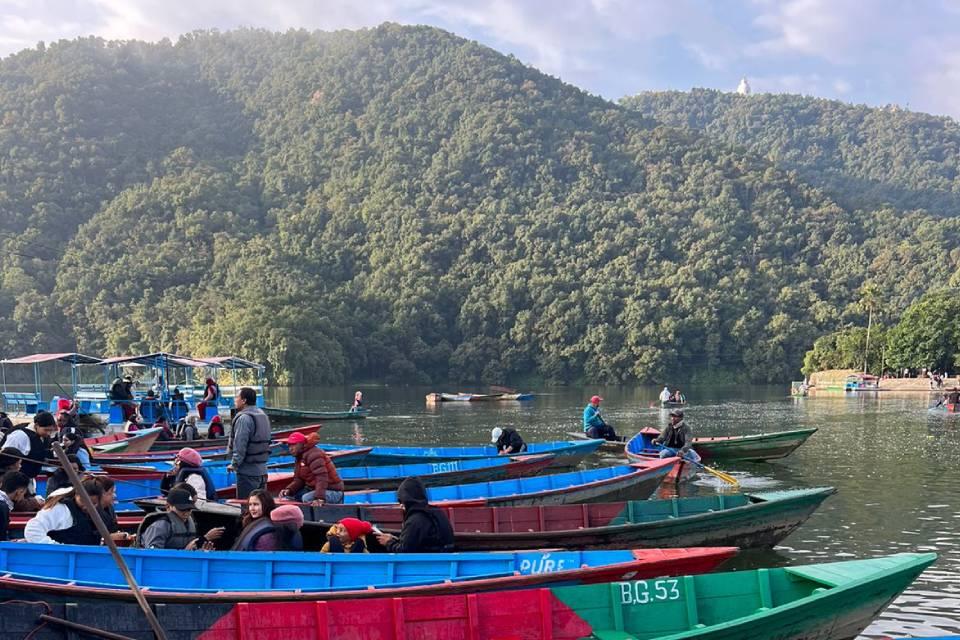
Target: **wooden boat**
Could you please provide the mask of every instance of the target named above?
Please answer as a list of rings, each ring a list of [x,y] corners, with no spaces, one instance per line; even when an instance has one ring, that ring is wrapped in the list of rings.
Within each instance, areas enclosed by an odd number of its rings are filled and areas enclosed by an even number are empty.
[[[539,455],[474,459],[470,460],[459,460],[408,465],[350,467],[338,471],[348,489],[396,489],[405,478],[411,476],[418,476],[428,487],[513,478],[527,477],[536,474],[550,466],[553,458],[552,454]]]
[[[506,394],[507,393],[500,395],[499,400],[502,401],[529,401],[534,399],[534,395],[531,393],[514,393]]]
[[[134,572],[145,597],[153,603],[190,602],[205,605],[215,602],[272,602],[312,600],[320,596],[329,599],[370,598],[469,592],[538,586],[545,584],[581,584],[709,571],[738,552],[732,547],[611,551],[554,551],[435,554],[307,554],[295,552],[227,552],[199,553],[179,550],[127,549],[120,551]],[[113,600],[130,600],[134,597],[105,547],[0,542],[0,598],[15,593],[34,599],[52,597],[107,598]]]
[[[456,505],[522,506],[530,505],[567,504],[622,499],[647,499],[678,462],[677,457],[639,462],[634,464],[515,479],[427,488],[429,502]],[[345,494],[344,504],[397,504],[396,493],[392,491]]]
[[[763,461],[786,457],[816,432],[816,428],[747,435],[710,437],[694,437],[694,449],[701,457],[703,461],[722,460]],[[651,438],[655,438],[660,435],[660,431],[648,427],[640,431]]]
[[[867,374],[854,374],[847,376],[844,385],[844,392],[856,392],[860,393],[869,392],[877,392],[881,390],[879,386],[880,379],[875,376]]]
[[[226,442],[226,438],[216,439],[201,438],[187,441],[183,440],[161,441],[155,442],[150,451],[165,451],[178,450],[183,447],[200,448],[204,448],[221,443]],[[309,435],[318,431],[323,426],[320,424],[312,424],[294,428],[274,431],[270,435],[275,441],[284,440],[294,433],[301,433],[305,435]]]
[[[113,454],[95,455],[93,462],[99,465],[121,464],[141,464],[155,462],[172,461],[176,451],[150,451],[143,453],[135,453],[127,454],[123,453]],[[227,450],[225,446],[218,446],[204,447],[196,449],[204,460],[228,460],[231,454]],[[280,452],[286,445],[274,442],[271,446],[271,452]]]
[[[489,394],[483,394],[465,393],[462,392],[458,393],[440,393],[441,402],[476,402],[500,400],[504,394],[499,393]]]
[[[144,429],[133,433],[116,433],[95,437],[84,438],[84,441],[88,448],[96,453],[117,453],[121,452],[134,453],[140,453],[148,451],[156,442],[163,429],[159,428]]]
[[[316,411],[277,407],[263,407],[264,412],[269,416],[273,418],[284,419],[307,420],[321,420],[325,421],[342,420],[358,420],[365,419],[370,413],[370,409],[363,409],[334,412]]]
[[[622,452],[623,448],[627,441],[627,439],[619,435],[617,440],[600,440],[599,451],[617,452]],[[573,440],[578,440],[591,441],[596,439],[590,437],[584,432],[567,432],[566,435]]]
[[[455,532],[455,542],[457,551],[485,551],[553,548],[576,549],[660,548],[696,546],[734,546],[742,548],[771,548],[798,528],[835,490],[827,487],[773,492],[576,505],[561,505],[526,507],[458,507],[442,506]],[[338,505],[304,506],[305,524],[302,530],[306,550],[318,550],[323,546],[330,525],[346,517],[370,521],[384,532],[397,534],[402,524],[403,512],[399,507],[375,507]],[[224,526],[229,540],[240,531],[240,505],[208,503],[199,507],[194,516],[202,530]],[[145,511],[163,508],[163,501],[137,502]],[[375,538],[369,536],[367,541],[371,551],[382,551]]]
[[[494,445],[483,445],[452,447],[431,447],[375,446],[366,460],[366,464],[374,465],[416,463],[496,457],[498,453]],[[559,441],[539,443],[528,443],[526,455],[554,454],[553,468],[574,468],[587,456],[597,450],[602,443],[599,439],[586,441]],[[351,447],[349,445],[320,444],[325,451],[334,451]]]
[[[856,637],[936,559],[935,553],[895,555],[871,559],[604,584],[553,587],[486,593],[333,600],[297,602],[172,604],[155,608],[161,626],[197,640],[274,640],[278,638],[347,638],[469,640],[571,640],[577,638],[667,640],[845,640]],[[151,631],[136,603],[96,601],[71,597],[48,605],[53,617],[132,636],[147,637]],[[34,603],[4,603],[4,628],[19,639],[37,628],[39,612],[45,610]],[[77,633],[48,624],[43,637],[67,640]],[[41,597],[22,594],[37,601]]]
[[[99,469],[107,473],[133,474],[138,475],[169,472],[173,467],[172,461],[168,460],[148,461],[138,465],[108,464],[99,465]],[[367,447],[347,449],[330,452],[329,455],[338,468],[354,466],[363,463],[364,459],[373,448]],[[224,472],[230,461],[226,459],[224,460],[205,461],[204,466],[210,472]],[[283,465],[267,464],[268,470],[281,470],[285,467],[293,467],[293,456],[287,456],[279,460],[290,460],[290,465]]]

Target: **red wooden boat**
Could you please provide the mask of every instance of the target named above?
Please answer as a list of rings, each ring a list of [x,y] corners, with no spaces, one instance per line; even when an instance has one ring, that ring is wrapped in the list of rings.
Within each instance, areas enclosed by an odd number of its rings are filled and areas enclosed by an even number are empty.
[[[149,450],[156,442],[162,430],[158,428],[153,428],[130,433],[119,432],[96,437],[89,437],[84,439],[85,444],[97,456],[96,449],[105,446],[117,454],[124,453],[143,453]]]
[[[199,448],[214,446],[223,446],[219,443],[226,443],[226,438],[216,439],[201,438],[199,439],[186,441],[182,440],[160,441],[155,442],[150,450],[154,452],[177,450],[184,447]],[[320,424],[311,424],[289,429],[273,431],[271,434],[273,440],[284,440],[294,433],[301,433],[304,435],[309,435],[319,430],[323,426]]]

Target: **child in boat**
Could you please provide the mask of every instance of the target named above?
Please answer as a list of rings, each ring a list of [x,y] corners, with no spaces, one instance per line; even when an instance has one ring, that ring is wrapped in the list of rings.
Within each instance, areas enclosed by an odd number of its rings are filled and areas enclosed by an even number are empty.
[[[368,553],[365,536],[374,532],[372,523],[354,518],[344,518],[330,528],[327,533],[327,541],[321,549],[321,553]]]

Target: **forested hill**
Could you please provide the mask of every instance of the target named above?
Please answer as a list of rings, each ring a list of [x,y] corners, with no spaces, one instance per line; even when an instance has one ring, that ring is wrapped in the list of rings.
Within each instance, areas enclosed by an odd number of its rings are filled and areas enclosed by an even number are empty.
[[[746,96],[696,88],[689,92],[648,92],[622,99],[620,104],[670,125],[702,131],[717,141],[746,149],[770,159],[779,166],[795,170],[811,183],[824,189],[830,197],[845,206],[870,208],[889,204],[906,209],[924,209],[950,217],[960,213],[960,124],[949,118],[908,111],[895,107],[876,108],[796,95],[764,94]]]
[[[892,208],[851,211],[767,160],[693,132],[670,127],[561,83],[507,56],[437,29],[386,25],[369,31],[324,33],[248,31],[192,34],[173,44],[113,43],[91,38],[27,50],[0,62],[0,350],[5,355],[58,348],[112,354],[164,349],[200,355],[235,353],[267,363],[279,382],[335,382],[347,379],[509,381],[524,379],[663,382],[696,378],[782,380],[794,375],[814,337],[862,315],[855,302],[867,273],[887,302],[904,308],[928,282],[944,282],[957,270],[956,223],[920,212],[904,213]]]

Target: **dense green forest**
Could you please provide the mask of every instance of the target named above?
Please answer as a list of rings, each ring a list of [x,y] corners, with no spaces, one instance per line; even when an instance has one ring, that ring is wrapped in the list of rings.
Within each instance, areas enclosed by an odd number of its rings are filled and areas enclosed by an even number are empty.
[[[190,34],[173,43],[110,42],[91,38],[40,46],[0,60],[0,351],[6,355],[60,349],[110,355],[160,349],[203,355],[234,353],[264,362],[277,382],[308,383],[364,378],[404,382],[455,380],[476,382],[551,381],[785,380],[796,374],[815,337],[866,318],[860,292],[866,281],[877,288],[885,311],[898,314],[932,284],[951,281],[960,259],[952,204],[955,122],[923,116],[854,108],[871,117],[907,118],[901,130],[887,128],[858,155],[820,172],[799,170],[811,150],[786,163],[766,142],[711,131],[723,94],[695,93],[648,110],[640,97],[619,105],[592,96],[486,47],[433,28],[385,25],[376,29],[327,33],[246,31]],[[873,146],[883,147],[887,158],[878,169],[868,160]],[[784,124],[784,150],[799,132]]]

